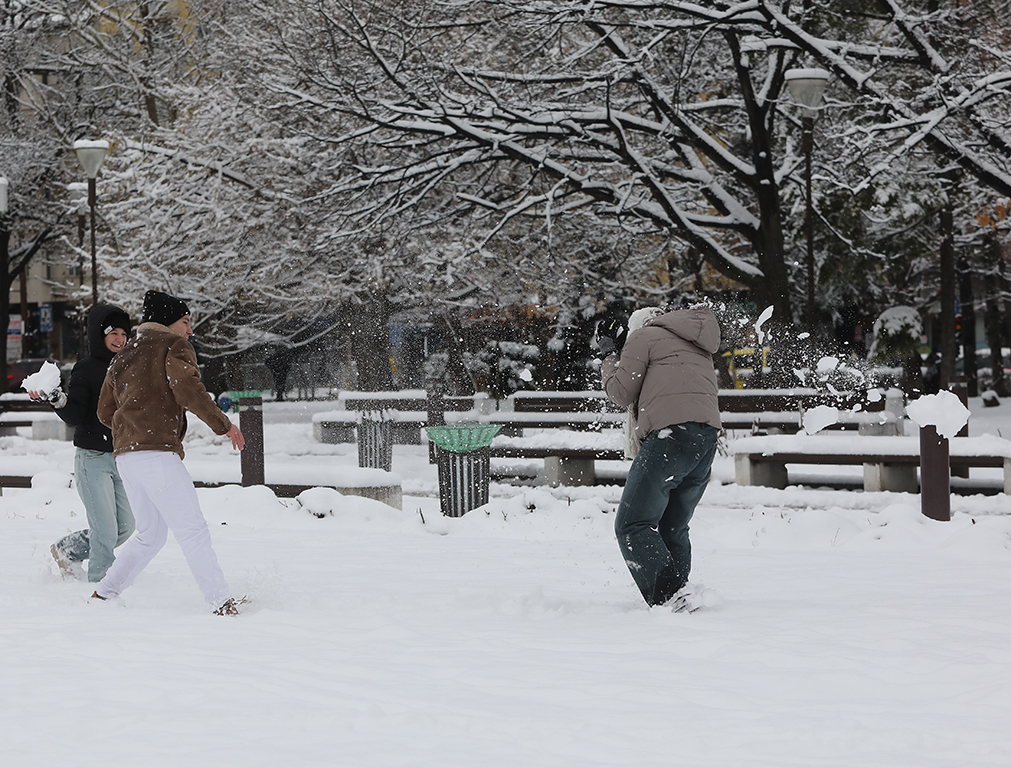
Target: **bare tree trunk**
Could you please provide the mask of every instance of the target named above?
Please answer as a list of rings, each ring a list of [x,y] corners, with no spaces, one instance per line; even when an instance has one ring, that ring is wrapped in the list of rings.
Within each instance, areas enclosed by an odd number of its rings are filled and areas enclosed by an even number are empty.
[[[940,370],[940,389],[947,389],[954,378],[957,353],[957,344],[955,324],[955,297],[956,289],[953,214],[950,202],[940,213],[941,244],[940,249],[941,357]]]
[[[986,251],[988,260],[985,276],[986,301],[985,306],[985,326],[991,354],[991,377],[990,386],[1001,398],[1011,394],[1004,372],[1003,355],[1002,350],[1006,339],[1000,308],[1000,302],[1003,279],[1003,263],[1000,243],[995,235],[991,234],[987,239]]]
[[[962,332],[961,337],[964,371],[969,397],[978,397],[978,372],[977,368],[975,314],[972,289],[972,274],[970,266],[967,260],[963,258],[959,264],[959,287],[962,321]]]
[[[390,391],[393,387],[388,328],[390,312],[389,302],[386,296],[381,294],[375,294],[365,298],[362,302],[346,308],[348,335],[348,349],[356,364],[358,376],[358,388],[362,391]]]

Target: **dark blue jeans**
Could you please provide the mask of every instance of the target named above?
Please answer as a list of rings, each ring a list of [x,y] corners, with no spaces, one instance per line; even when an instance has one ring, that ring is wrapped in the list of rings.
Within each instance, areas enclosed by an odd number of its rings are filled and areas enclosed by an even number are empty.
[[[688,422],[651,432],[646,437],[630,469],[615,521],[615,529],[619,545],[632,576],[648,604],[658,605],[666,602],[687,583],[691,565],[691,548],[689,538],[689,523],[709,481],[718,438],[718,430],[710,425]]]

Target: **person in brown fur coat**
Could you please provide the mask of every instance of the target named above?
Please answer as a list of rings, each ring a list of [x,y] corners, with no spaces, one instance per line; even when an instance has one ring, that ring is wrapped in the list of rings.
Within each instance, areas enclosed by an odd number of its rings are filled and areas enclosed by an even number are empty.
[[[217,559],[191,477],[183,464],[183,439],[186,429],[186,410],[190,410],[219,435],[227,436],[236,450],[243,450],[244,438],[238,427],[218,408],[202,384],[195,352],[188,340],[192,333],[189,309],[181,299],[156,291],[145,293],[143,319],[136,335],[112,361],[98,403],[98,418],[112,430],[114,456],[136,519],[136,533],[121,549],[116,561],[96,588],[93,597],[104,600],[118,596],[127,589],[165,544],[170,529],[179,543],[191,571],[207,602],[217,615],[234,615],[238,610]]]

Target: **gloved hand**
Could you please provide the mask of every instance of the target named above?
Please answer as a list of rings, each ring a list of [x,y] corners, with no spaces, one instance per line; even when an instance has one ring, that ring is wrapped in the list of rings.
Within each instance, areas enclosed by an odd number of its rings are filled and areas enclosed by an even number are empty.
[[[43,392],[33,391],[29,392],[30,399],[37,402],[49,402],[54,408],[59,409],[65,407],[67,400],[67,396],[60,387],[56,387],[55,389],[47,393]]]
[[[596,332],[596,339],[598,350],[597,356],[602,359],[615,352],[620,354],[626,339],[628,331],[623,322],[617,318],[602,320],[598,325]]]

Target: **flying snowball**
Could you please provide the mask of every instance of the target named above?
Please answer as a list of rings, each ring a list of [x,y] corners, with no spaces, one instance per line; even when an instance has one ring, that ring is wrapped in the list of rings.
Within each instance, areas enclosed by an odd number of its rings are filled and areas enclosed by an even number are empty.
[[[825,405],[819,405],[807,411],[803,414],[803,428],[806,434],[814,434],[829,426],[838,422],[840,413],[838,408]]]

